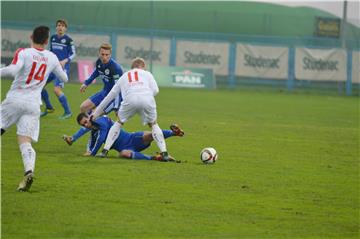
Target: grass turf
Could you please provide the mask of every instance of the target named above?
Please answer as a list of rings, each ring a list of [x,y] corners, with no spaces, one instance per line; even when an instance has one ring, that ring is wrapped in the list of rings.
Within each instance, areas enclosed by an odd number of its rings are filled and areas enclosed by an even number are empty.
[[[359,238],[359,98],[275,92],[237,91],[222,90],[214,91],[190,89],[162,89],[157,97],[159,125],[165,129],[173,122],[179,123],[186,133],[184,138],[174,137],[167,140],[168,149],[174,157],[188,162],[180,164],[118,159],[115,152],[110,152],[110,160],[83,157],[87,136],[70,147],[62,141],[61,135],[74,133],[78,128],[75,117],[81,102],[99,89],[100,85],[91,86],[85,94],[79,94],[79,85],[67,83],[65,91],[74,113],[72,119],[64,120],[57,119],[63,112],[53,93],[48,91],[57,111],[41,119],[40,141],[33,145],[37,153],[36,178],[29,194],[14,191],[24,172],[13,126],[2,137],[1,151],[2,161],[1,177],[2,193],[2,238],[238,238]],[[215,165],[205,165],[200,162],[199,153],[202,148],[211,146],[218,150],[219,160]],[[129,131],[149,130],[140,124],[140,119],[136,117],[124,126]],[[2,81],[2,100],[9,87],[9,81]],[[145,153],[151,154],[158,150],[154,143]]]

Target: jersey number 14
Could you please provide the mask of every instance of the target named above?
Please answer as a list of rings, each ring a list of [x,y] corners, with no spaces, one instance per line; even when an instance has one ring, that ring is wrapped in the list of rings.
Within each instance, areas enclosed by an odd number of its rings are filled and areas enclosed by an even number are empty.
[[[44,80],[46,70],[47,66],[46,64],[41,64],[39,68],[35,74],[36,65],[37,67],[37,62],[33,62],[32,65],[32,67],[29,74],[27,78],[26,84],[30,84],[30,83],[32,79],[37,80],[40,82]]]

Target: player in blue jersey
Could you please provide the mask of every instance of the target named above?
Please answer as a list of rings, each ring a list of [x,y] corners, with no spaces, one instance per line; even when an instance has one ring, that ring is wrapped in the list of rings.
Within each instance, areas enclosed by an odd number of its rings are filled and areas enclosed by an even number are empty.
[[[69,77],[70,63],[74,58],[76,54],[73,40],[66,34],[67,29],[68,25],[65,19],[61,19],[56,21],[56,34],[52,35],[50,39],[50,51],[54,53],[58,58],[62,66]],[[64,82],[61,82],[54,74],[50,74],[47,80],[47,84],[53,81],[54,83],[54,91],[56,95],[64,110],[64,114],[58,118],[62,119],[70,118],[72,114],[66,97],[62,90],[64,87]],[[42,98],[46,107],[45,111],[41,113],[41,116],[44,116],[54,111],[54,109],[50,101],[48,93],[45,88],[41,91]]]
[[[102,100],[106,97],[114,85],[116,80],[120,78],[123,73],[122,67],[113,59],[111,58],[112,48],[110,44],[105,43],[100,46],[99,51],[99,57],[95,64],[96,67],[89,78],[84,82],[80,88],[80,92],[84,92],[87,88],[96,78],[100,78],[104,84],[103,89],[91,96],[82,103],[80,107],[80,111],[84,113],[90,113],[94,108],[100,104]],[[72,137],[64,135],[63,138],[68,144],[71,144],[87,132],[90,131],[82,126]],[[115,99],[115,104],[122,101],[122,97],[121,99]],[[107,109],[108,112],[114,109]],[[114,107],[117,109],[119,107]],[[109,107],[110,103],[107,107]],[[121,98],[121,92],[120,95]]]
[[[99,51],[99,58],[95,64],[95,69],[91,75],[84,83],[80,88],[80,92],[85,92],[86,88],[98,77],[103,81],[104,85],[103,89],[90,97],[81,104],[80,108],[81,112],[88,112],[98,106],[110,91],[114,85],[116,80],[118,80],[123,73],[122,67],[115,60],[111,58],[112,48],[110,44],[105,43],[100,46]]]
[[[119,156],[125,158],[136,159],[153,160],[164,161],[161,154],[156,154],[155,156],[151,156],[140,153],[149,147],[154,139],[150,131],[129,133],[122,129],[121,130],[119,136],[115,141],[111,148],[119,152]],[[91,129],[91,137],[89,141],[88,148],[88,156],[95,156],[101,146],[105,141],[108,133],[114,122],[109,118],[105,116],[102,116],[93,121],[91,121],[89,116],[85,113],[80,113],[77,117],[77,122],[84,127]],[[182,137],[184,134],[184,132],[178,125],[174,124],[170,126],[170,130],[162,130],[165,139],[166,138],[174,136],[178,136]],[[165,160],[168,161],[175,162],[179,162],[169,155],[169,160]]]
[[[81,129],[71,136],[65,135],[63,135],[63,140],[69,145],[71,145],[76,141],[83,135],[91,130],[91,129],[85,127],[81,127]],[[104,112],[105,115],[108,115],[111,111],[117,112],[120,107],[121,101],[122,103],[122,97],[120,93],[105,109]]]

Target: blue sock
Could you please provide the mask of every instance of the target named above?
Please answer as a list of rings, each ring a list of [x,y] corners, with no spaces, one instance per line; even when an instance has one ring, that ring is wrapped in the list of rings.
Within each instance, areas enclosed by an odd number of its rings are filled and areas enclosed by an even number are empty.
[[[90,131],[90,129],[83,127],[81,127],[72,137],[72,141],[74,142],[85,134]]]
[[[53,106],[51,104],[48,93],[46,89],[44,89],[41,91],[41,95],[42,99],[44,102],[46,106],[46,109],[53,109]]]
[[[168,138],[175,135],[174,134],[171,130],[162,130],[164,137],[164,138]]]
[[[132,155],[132,159],[139,159],[137,160],[142,159],[147,160],[151,160],[151,156],[145,155],[139,152],[134,152],[133,150]]]
[[[66,96],[65,96],[63,92],[58,98],[63,108],[64,108],[65,114],[69,114],[71,113],[67,100]]]

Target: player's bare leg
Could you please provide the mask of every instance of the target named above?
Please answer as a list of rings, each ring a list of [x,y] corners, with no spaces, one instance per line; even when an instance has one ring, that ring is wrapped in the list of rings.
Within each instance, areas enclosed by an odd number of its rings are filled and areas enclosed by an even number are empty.
[[[80,106],[80,111],[83,113],[87,113],[95,108],[96,106],[90,99],[86,99]]]

